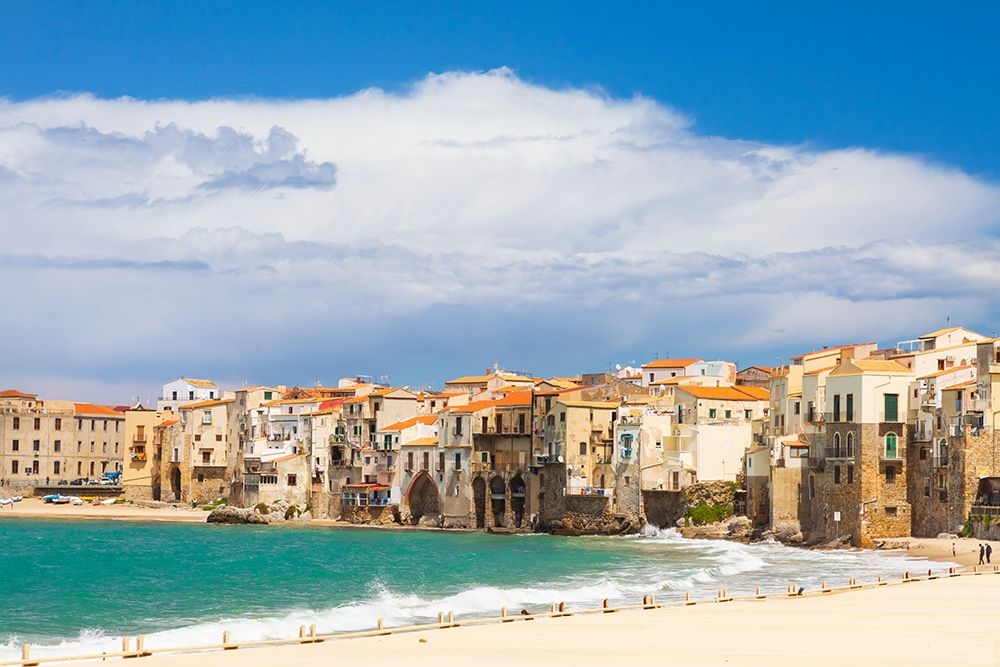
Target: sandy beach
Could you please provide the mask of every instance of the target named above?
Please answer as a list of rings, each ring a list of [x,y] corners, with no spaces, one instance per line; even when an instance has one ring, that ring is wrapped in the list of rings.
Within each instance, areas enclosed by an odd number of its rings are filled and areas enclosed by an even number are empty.
[[[45,504],[40,498],[25,498],[20,502],[0,508],[0,519],[10,518],[57,519],[97,519],[135,521],[161,521],[194,523],[205,522],[208,512],[198,509],[167,507],[147,507],[133,504],[99,505],[87,504],[76,506],[70,504],[60,505]]]
[[[510,623],[442,629],[312,644],[205,653],[149,656],[137,661],[144,667],[193,667],[200,664],[222,667],[261,667],[275,665],[336,665],[366,667],[377,663],[436,666],[501,665],[550,666],[556,664],[628,664],[634,662],[692,665],[790,665],[897,664],[938,666],[943,664],[996,665],[1000,659],[1000,638],[992,621],[1000,591],[1000,574],[939,579],[803,598],[774,597],[763,600],[697,604],[693,606],[518,621]]]

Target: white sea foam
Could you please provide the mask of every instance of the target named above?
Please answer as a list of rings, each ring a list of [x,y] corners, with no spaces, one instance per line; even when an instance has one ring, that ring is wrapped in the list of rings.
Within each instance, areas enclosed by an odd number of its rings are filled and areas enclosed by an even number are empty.
[[[300,626],[316,625],[319,633],[372,629],[380,616],[387,626],[412,624],[436,619],[438,612],[452,612],[459,617],[497,615],[502,606],[514,613],[523,608],[537,612],[553,602],[565,602],[569,607],[598,606],[603,598],[616,602],[635,602],[650,592],[668,599],[686,591],[709,595],[722,586],[735,594],[750,593],[756,586],[779,591],[792,582],[809,587],[818,585],[819,581],[856,576],[862,580],[929,567],[929,562],[900,555],[861,551],[812,551],[787,547],[777,543],[742,544],[718,540],[693,540],[682,538],[676,530],[647,528],[641,535],[623,538],[637,551],[616,570],[514,587],[475,586],[449,595],[430,597],[396,592],[373,580],[366,600],[321,610],[291,609],[269,617],[218,618],[173,629],[146,633],[146,647],[210,644],[220,643],[223,630],[230,630],[234,641],[296,637]],[[88,628],[75,637],[51,643],[35,642],[32,650],[39,655],[59,655],[120,651],[121,637],[105,635],[102,631]],[[13,637],[0,644],[0,661],[19,657],[20,639]]]

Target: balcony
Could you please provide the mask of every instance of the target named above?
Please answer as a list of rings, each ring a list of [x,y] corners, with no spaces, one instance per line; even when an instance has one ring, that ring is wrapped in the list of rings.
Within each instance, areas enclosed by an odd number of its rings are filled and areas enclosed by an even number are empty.
[[[147,437],[141,434],[133,436],[132,440],[133,444],[139,444],[141,445],[147,443]]]
[[[901,414],[903,414],[902,410],[890,411],[883,410],[879,412],[878,419],[879,423],[890,424],[898,424],[902,423]]]
[[[889,462],[901,461],[903,458],[901,449],[892,450],[881,449],[880,453],[880,460],[884,461]]]
[[[825,450],[825,457],[829,460],[854,460],[855,454],[853,448],[849,449],[846,447],[835,448],[837,447],[827,447]]]

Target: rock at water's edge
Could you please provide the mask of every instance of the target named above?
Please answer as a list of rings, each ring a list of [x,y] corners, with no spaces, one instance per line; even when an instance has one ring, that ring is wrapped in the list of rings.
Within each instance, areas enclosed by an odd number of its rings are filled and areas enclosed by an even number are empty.
[[[267,524],[268,522],[256,509],[222,506],[212,511],[207,518],[207,523],[232,524]]]

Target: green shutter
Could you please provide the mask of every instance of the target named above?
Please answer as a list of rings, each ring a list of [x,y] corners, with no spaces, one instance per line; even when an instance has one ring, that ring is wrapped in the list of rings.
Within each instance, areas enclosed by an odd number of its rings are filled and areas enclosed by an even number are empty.
[[[884,394],[884,417],[883,421],[888,422],[898,422],[898,394]]]

